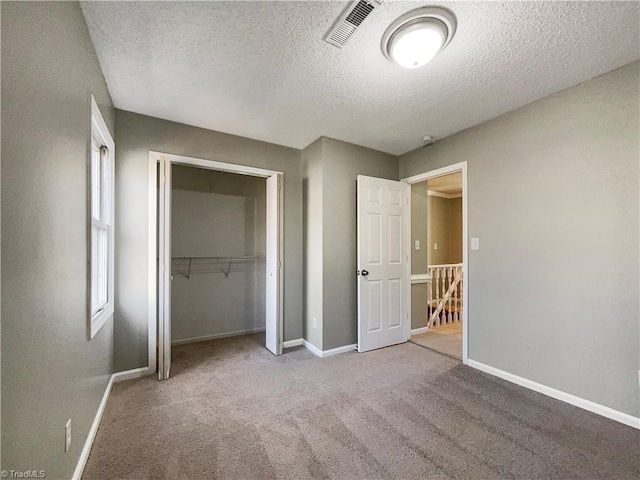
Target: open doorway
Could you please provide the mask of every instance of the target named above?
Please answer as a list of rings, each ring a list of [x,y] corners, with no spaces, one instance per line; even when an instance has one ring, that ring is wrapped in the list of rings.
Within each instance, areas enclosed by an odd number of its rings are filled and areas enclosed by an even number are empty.
[[[406,179],[411,186],[411,342],[465,362],[468,356],[468,328],[466,274],[467,269],[466,214],[466,162]]]
[[[153,265],[150,258],[150,274],[157,282],[157,321],[158,379],[169,379],[171,365],[172,345],[187,345],[236,335],[264,332],[263,341],[266,348],[278,356],[282,351],[282,174],[256,168],[150,152],[150,176],[154,177],[153,194],[150,181],[150,215],[153,219]],[[155,333],[150,321],[150,342]]]

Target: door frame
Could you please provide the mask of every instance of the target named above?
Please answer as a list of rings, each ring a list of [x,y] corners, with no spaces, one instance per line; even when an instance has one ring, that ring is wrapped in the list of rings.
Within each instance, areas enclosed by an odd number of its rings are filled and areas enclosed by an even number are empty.
[[[198,158],[165,153],[154,151],[149,151],[148,178],[148,287],[148,342],[149,374],[158,371],[159,358],[163,358],[166,341],[164,329],[159,327],[158,307],[163,298],[158,290],[159,271],[157,262],[158,254],[158,249],[159,221],[158,200],[158,187],[157,183],[160,161],[168,161],[170,165],[183,165],[244,175],[266,178],[276,175],[284,177],[283,172]],[[284,307],[283,296],[284,258],[283,253],[284,237],[283,218],[284,200],[281,189],[278,196],[278,211],[280,218],[278,232],[278,244],[280,264],[277,269],[278,296],[277,301],[278,310],[277,333],[277,350],[281,354],[283,341],[283,315]],[[166,218],[167,213],[166,209],[161,214]],[[170,223],[164,226],[170,229]]]
[[[468,292],[469,282],[468,241],[468,198],[467,175],[467,161],[461,162],[416,175],[404,178],[400,180],[411,185],[453,173],[462,172],[462,218],[463,224],[462,229],[463,243],[462,241],[463,253],[463,290],[462,294],[463,324],[462,346],[463,364],[468,364],[469,336],[469,296]],[[411,265],[412,243],[411,235],[407,235],[407,246],[409,254],[409,265]],[[408,295],[408,303],[406,307],[409,314],[409,318],[411,318],[411,295]],[[411,225],[411,214],[408,220]],[[411,232],[411,226],[409,227],[409,232]]]

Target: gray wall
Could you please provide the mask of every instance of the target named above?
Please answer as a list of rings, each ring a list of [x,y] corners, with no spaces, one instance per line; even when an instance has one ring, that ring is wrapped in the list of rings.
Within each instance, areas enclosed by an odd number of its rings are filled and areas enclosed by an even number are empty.
[[[450,260],[451,263],[463,263],[463,231],[462,208],[462,198],[449,199],[450,213],[448,248]]]
[[[411,250],[411,273],[414,275],[427,273],[427,254],[429,249],[428,236],[428,203],[429,199],[428,195],[427,181],[416,183],[411,185],[411,229],[412,233]],[[411,329],[421,328],[426,326],[426,318],[428,285],[424,283],[411,285]],[[416,251],[415,246],[415,240],[420,241],[420,249]]]
[[[427,326],[427,314],[428,292],[428,283],[411,284],[411,329],[415,329],[422,328]]]
[[[172,257],[178,257],[251,256],[262,257],[254,261],[204,264],[192,260],[190,276],[188,262],[174,262],[172,269],[172,341],[191,340],[211,336],[250,331],[265,327],[265,279],[266,269],[264,257],[266,253],[266,179],[184,166],[174,166],[172,173]],[[223,273],[228,267],[228,276]]]
[[[302,151],[303,171],[304,242],[304,303],[305,307],[304,316],[304,338],[322,351],[323,291],[323,189],[322,137]]]
[[[639,130],[639,62],[634,63],[611,73],[556,94],[401,157],[399,174],[402,178],[462,161],[468,161],[469,237],[480,237],[480,251],[470,251],[469,290],[469,358],[638,417],[640,413],[638,381],[639,359]]]
[[[411,184],[411,231],[412,235],[411,248],[411,272],[413,275],[420,274],[425,274],[428,272],[427,267],[428,264],[427,255],[429,248],[428,240],[429,212],[427,181]],[[415,240],[420,241],[420,249],[416,251],[415,246]]]
[[[450,199],[434,196],[429,196],[428,201],[428,249],[429,265],[440,265],[447,264],[462,263],[462,198]],[[434,248],[436,243],[438,247],[437,250]]]
[[[2,2],[2,172],[2,318],[2,469],[44,469],[48,478],[70,478],[73,472],[112,371],[113,322],[108,321],[92,340],[88,340],[87,288],[88,268],[88,165],[90,150],[90,95],[94,94],[109,128],[113,131],[114,111],[79,5],[74,2]],[[72,421],[71,451],[64,453],[64,426],[69,417]]]
[[[298,150],[128,112],[116,109],[116,180],[118,187],[116,195],[116,300],[114,346],[115,371],[121,371],[147,365],[147,289],[148,262],[147,255],[148,229],[148,166],[150,150],[280,171],[284,174],[284,340],[300,338],[302,334],[302,173],[301,152]]]
[[[357,342],[357,237],[356,222],[357,176],[361,175],[398,180],[398,157],[367,148],[323,137],[322,142],[323,172],[323,325],[323,349],[327,350]]]

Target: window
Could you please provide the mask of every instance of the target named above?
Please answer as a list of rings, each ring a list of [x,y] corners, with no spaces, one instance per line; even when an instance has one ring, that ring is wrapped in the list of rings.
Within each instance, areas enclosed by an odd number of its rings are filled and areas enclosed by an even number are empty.
[[[90,197],[91,228],[90,253],[91,257],[90,274],[90,338],[93,338],[100,329],[113,314],[114,310],[114,234],[113,230],[114,208],[114,142],[92,95],[91,120]]]

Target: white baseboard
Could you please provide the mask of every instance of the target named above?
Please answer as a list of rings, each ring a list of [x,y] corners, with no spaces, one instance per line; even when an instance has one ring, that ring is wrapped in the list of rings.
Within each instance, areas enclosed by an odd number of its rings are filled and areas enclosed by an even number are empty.
[[[83,472],[101,420],[104,411],[114,382],[114,375],[111,376],[107,385],[93,422],[83,448],[73,475],[72,480],[80,480]]]
[[[356,344],[347,345],[327,350],[321,350],[306,340],[303,339],[303,345],[314,354],[319,357],[324,358],[339,354],[351,352],[356,349]]]
[[[138,378],[155,373],[155,367],[142,367],[135,369],[115,373],[111,375],[100,404],[97,411],[74,472],[72,480],[80,480],[82,476],[87,461],[94,441],[109,397],[114,383],[129,379]]]
[[[415,335],[427,332],[430,329],[427,327],[420,327],[422,328],[412,329],[411,331],[411,335]]]
[[[615,410],[611,408],[541,384],[482,363],[469,359],[467,364],[471,367],[474,368],[516,384],[543,394],[586,410],[640,430],[640,418]]]
[[[154,374],[156,372],[155,367],[151,368],[147,367],[143,367],[135,369],[119,372],[113,373],[113,382],[115,383],[123,381],[142,377]]]
[[[322,357],[322,351],[318,348],[305,339],[303,339],[303,345],[310,351],[314,354],[319,357]]]
[[[354,351],[356,348],[357,344],[349,344],[351,345],[347,345],[327,350],[322,351],[322,355],[320,355],[324,358],[335,355],[344,353],[348,353]]]
[[[283,342],[283,348],[290,348],[303,345],[303,339],[301,338],[300,338],[292,340],[286,341]]]
[[[171,344],[174,345],[178,345],[201,342],[209,340],[226,338],[254,333],[265,332],[264,326],[259,328],[239,331],[230,332],[190,338],[172,341]]]

